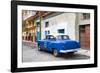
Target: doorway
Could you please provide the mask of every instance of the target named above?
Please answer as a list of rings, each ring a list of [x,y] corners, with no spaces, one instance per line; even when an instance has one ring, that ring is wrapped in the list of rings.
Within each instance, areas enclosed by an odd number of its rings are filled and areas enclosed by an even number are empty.
[[[88,25],[80,25],[79,28],[79,32],[80,40],[80,44],[81,48],[89,50],[90,48],[90,24],[86,24]]]

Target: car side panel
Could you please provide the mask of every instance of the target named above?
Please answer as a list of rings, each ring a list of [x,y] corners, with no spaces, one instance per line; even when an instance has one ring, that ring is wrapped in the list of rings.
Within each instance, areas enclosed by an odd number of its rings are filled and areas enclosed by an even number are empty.
[[[41,49],[46,50],[52,52],[54,48],[55,49],[60,53],[60,50],[73,50],[80,47],[79,44],[80,43],[75,43],[75,41],[68,41],[65,43],[61,43],[61,41],[51,40],[42,40],[37,43],[40,45]],[[76,45],[78,46],[73,46]],[[59,42],[59,43],[58,44],[58,42]],[[73,43],[73,44],[72,45],[72,43]]]
[[[53,51],[55,48],[58,52],[59,51],[61,46],[59,46],[61,45],[55,42],[53,43],[54,42],[50,42],[49,46],[48,46],[50,51]]]
[[[46,47],[44,45],[45,41],[38,41],[38,44],[42,50],[43,49]]]

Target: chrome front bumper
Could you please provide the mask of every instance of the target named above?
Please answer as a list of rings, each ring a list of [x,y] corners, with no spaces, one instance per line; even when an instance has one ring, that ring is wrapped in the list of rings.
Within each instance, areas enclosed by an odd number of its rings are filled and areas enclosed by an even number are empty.
[[[80,49],[73,49],[69,50],[60,50],[60,53],[64,53],[71,52],[75,52],[79,50]]]

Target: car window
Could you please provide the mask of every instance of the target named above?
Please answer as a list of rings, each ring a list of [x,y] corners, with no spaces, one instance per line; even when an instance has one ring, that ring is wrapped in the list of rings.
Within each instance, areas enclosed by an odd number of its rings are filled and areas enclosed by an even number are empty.
[[[69,39],[69,36],[67,35],[65,35],[64,34],[63,39]]]
[[[57,40],[58,38],[59,40],[63,38],[61,36],[57,36]]]
[[[50,39],[54,39],[54,37],[52,36],[50,36]]]
[[[65,35],[67,36],[63,36],[63,39],[69,39],[69,36]]]
[[[65,40],[69,39],[69,36],[67,35],[59,35],[58,34],[57,39],[61,40]]]
[[[54,39],[55,41],[55,37],[52,35],[48,35],[47,34],[46,39],[52,39],[50,40]]]
[[[67,37],[65,36],[63,36],[63,39],[67,39]]]

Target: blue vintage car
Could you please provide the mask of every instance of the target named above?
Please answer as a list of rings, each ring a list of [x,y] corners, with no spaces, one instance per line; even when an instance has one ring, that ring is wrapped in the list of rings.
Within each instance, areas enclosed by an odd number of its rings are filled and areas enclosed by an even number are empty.
[[[78,41],[72,40],[70,39],[68,35],[59,35],[56,37],[55,37],[52,35],[48,35],[47,34],[46,39],[42,40],[39,40],[38,43],[38,50],[40,51],[45,50],[53,53],[54,56],[58,56],[62,53],[73,53],[77,51],[80,47],[80,43]]]

